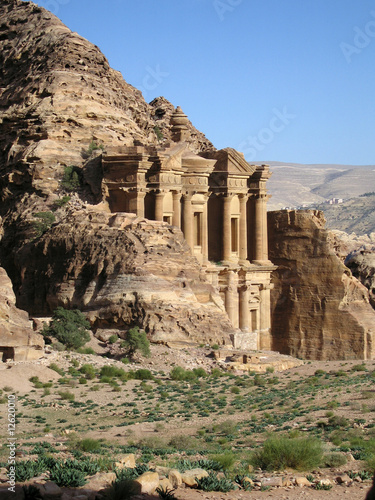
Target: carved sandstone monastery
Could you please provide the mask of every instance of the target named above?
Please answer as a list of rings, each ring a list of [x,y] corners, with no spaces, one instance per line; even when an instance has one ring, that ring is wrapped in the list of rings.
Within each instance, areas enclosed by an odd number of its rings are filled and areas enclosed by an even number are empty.
[[[35,316],[48,316],[57,306],[78,307],[86,313],[94,331],[114,330],[122,337],[134,325],[144,328],[152,340],[162,342],[214,342],[246,349],[271,349],[276,345],[271,326],[271,293],[279,294],[280,281],[275,279],[278,289],[272,292],[272,274],[277,268],[268,258],[266,186],[270,173],[267,165],[250,165],[241,153],[229,148],[218,151],[189,121],[182,111],[160,97],[146,104],[140,92],[125,82],[120,74],[112,69],[99,49],[71,31],[49,12],[33,4],[16,0],[2,0],[0,14],[0,47],[1,81],[0,110],[0,160],[1,228],[0,263],[12,280],[18,306]],[[80,187],[67,204],[61,203],[65,192],[60,180],[72,164],[80,180]],[[365,350],[361,341],[352,346],[350,332],[339,333],[349,357],[372,357],[372,349]],[[37,235],[34,226],[41,214],[53,214],[54,223]],[[277,321],[293,330],[293,323],[280,318],[296,310],[278,310]],[[310,321],[304,336],[316,338],[319,322]],[[309,307],[309,285],[298,295],[304,310]],[[357,333],[372,339],[373,330],[367,327]],[[324,356],[318,349],[305,351],[306,356]],[[331,317],[331,326],[340,312],[337,306]],[[297,352],[289,343],[283,352]]]

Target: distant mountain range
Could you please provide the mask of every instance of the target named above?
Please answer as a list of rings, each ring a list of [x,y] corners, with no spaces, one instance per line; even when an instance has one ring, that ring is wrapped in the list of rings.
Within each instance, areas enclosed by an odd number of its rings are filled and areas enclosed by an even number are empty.
[[[375,231],[375,194],[372,196],[360,197],[367,193],[375,192],[375,165],[362,166],[356,165],[324,164],[308,164],[286,163],[271,161],[258,162],[270,165],[273,174],[268,184],[268,190],[272,197],[268,204],[269,210],[279,210],[285,208],[318,208],[324,211],[327,221],[327,226],[333,229],[339,229],[349,232],[356,232],[362,234]],[[326,202],[333,199],[340,200],[339,204],[332,205]]]

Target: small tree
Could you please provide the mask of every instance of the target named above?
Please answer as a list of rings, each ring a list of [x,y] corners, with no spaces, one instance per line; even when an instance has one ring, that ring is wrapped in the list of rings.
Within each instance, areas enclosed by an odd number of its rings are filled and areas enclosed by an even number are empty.
[[[89,331],[90,325],[81,311],[77,310],[67,310],[59,306],[54,312],[51,324],[43,329],[43,334],[54,337],[68,348],[77,349],[87,343],[90,339]]]
[[[150,344],[144,331],[140,331],[138,327],[134,327],[128,331],[127,336],[123,344],[128,354],[131,358],[135,353],[136,351],[140,351],[144,356],[149,357],[150,355]]]

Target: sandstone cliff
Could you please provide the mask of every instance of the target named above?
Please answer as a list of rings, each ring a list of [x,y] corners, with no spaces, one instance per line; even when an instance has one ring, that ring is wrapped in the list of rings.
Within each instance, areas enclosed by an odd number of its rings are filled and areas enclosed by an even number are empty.
[[[314,211],[282,211],[268,213],[269,231],[270,259],[279,267],[273,277],[275,288],[272,292],[272,327],[273,349],[291,355],[308,359],[367,359],[375,356],[375,349],[372,338],[375,333],[375,313],[369,304],[368,291],[350,272],[335,253],[332,235],[324,228],[325,222],[322,212]]]
[[[45,314],[59,306],[76,307],[86,312],[94,329],[116,329],[122,336],[131,324],[145,329],[153,341],[176,341],[230,343],[230,333],[232,329],[219,296],[201,274],[200,267],[186,243],[180,230],[165,223],[141,219],[131,214],[107,214],[92,207],[84,210],[73,211],[34,244],[18,254],[16,264],[21,281],[19,288],[18,303],[34,315]]]
[[[145,102],[140,91],[125,82],[121,74],[110,68],[107,60],[98,48],[77,34],[72,32],[57,18],[49,12],[33,4],[17,0],[2,0],[0,7],[0,166],[1,192],[3,201],[8,199],[11,193],[33,189],[45,194],[57,189],[63,166],[70,165],[81,166],[86,152],[91,142],[104,146],[130,145],[135,140],[145,144],[158,144],[158,137],[155,130],[156,124],[165,138],[170,140],[169,108],[174,107],[163,98],[150,105]],[[192,148],[198,151],[212,149],[212,144],[190,124]]]
[[[21,361],[37,359],[44,355],[44,341],[42,335],[36,334],[31,327],[31,323],[26,312],[19,309],[15,306],[16,301],[11,282],[4,269],[0,268],[0,361],[10,359],[17,361]]]
[[[107,60],[97,47],[70,30],[52,14],[34,4],[16,0],[2,0],[0,7],[0,221],[0,262],[6,269],[14,285],[19,304],[33,314],[49,314],[56,305],[78,306],[90,312],[90,317],[96,329],[105,326],[124,328],[130,323],[139,324],[158,340],[168,338],[221,341],[228,337],[229,325],[220,302],[207,283],[200,279],[200,268],[184,244],[181,233],[145,222],[127,225],[125,233],[119,226],[118,219],[95,212],[78,212],[85,209],[82,200],[100,201],[100,169],[90,155],[94,146],[109,147],[136,144],[156,144],[171,139],[170,117],[175,107],[161,97],[147,105],[139,91],[126,82],[120,73],[110,68]],[[65,194],[61,184],[64,168],[73,164],[84,181],[65,209],[55,211],[54,203]],[[196,152],[214,149],[213,145],[189,122],[190,146]],[[41,237],[35,230],[36,215],[41,213],[55,219],[55,225]]]

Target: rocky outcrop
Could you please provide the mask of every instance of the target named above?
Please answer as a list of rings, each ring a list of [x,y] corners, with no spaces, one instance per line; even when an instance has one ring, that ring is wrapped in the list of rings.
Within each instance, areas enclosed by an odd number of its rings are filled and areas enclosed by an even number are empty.
[[[27,313],[15,307],[16,301],[11,282],[4,269],[0,268],[0,361],[5,361],[9,359],[16,361],[22,361],[38,359],[44,355],[44,341],[42,335],[34,333]]]
[[[350,254],[348,256],[345,261],[345,265],[352,271],[353,275],[359,279],[364,286],[368,289],[370,298],[370,303],[375,310],[375,247],[373,250],[361,249]]]
[[[36,242],[17,254],[16,265],[21,281],[19,285],[18,303],[35,315],[47,314],[60,305],[69,308],[76,307],[86,312],[94,330],[113,328],[122,336],[131,327],[136,325],[146,330],[152,340],[164,342],[177,341],[222,343],[223,339],[230,343],[231,326],[219,296],[201,274],[200,266],[187,245],[180,230],[165,223],[141,219],[131,214],[108,214],[92,207],[69,213],[64,220],[51,229]]]
[[[74,165],[81,166],[92,142],[99,146],[127,146],[137,141],[143,144],[158,144],[160,140],[171,138],[169,118],[172,105],[164,99],[154,102],[152,106],[146,103],[140,91],[125,82],[121,74],[110,67],[108,61],[98,48],[77,34],[72,32],[54,15],[33,3],[19,0],[2,0],[0,10],[0,118],[1,122],[0,145],[0,185],[2,200],[9,200],[10,196],[31,189],[43,194],[56,190],[64,166]],[[191,135],[189,140],[196,151],[213,149],[212,144],[189,123]]]
[[[325,221],[322,212],[312,211],[281,211],[268,213],[270,258],[278,267],[273,277],[275,287],[271,294],[272,334],[273,349],[283,353],[307,359],[329,360],[334,359],[373,359],[375,355],[375,313],[369,303],[368,291],[351,273],[335,253],[332,237],[325,227]]]
[[[375,310],[375,233],[371,233],[367,235],[361,235],[359,236],[354,233],[348,234],[342,231],[330,231],[333,236],[335,249],[336,252],[357,279],[368,289],[371,305]]]

